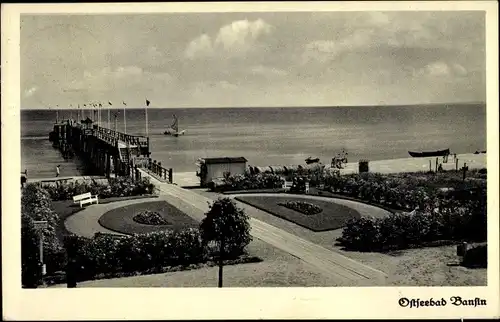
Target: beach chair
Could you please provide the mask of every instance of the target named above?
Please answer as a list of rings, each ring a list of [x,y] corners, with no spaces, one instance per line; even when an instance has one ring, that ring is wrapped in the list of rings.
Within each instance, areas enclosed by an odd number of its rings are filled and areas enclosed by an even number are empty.
[[[74,196],[73,199],[73,200],[75,204],[79,204],[82,209],[83,205],[90,203],[91,205],[94,201],[97,205],[99,203],[98,200],[98,195],[92,196],[90,192],[87,193],[83,194]]]

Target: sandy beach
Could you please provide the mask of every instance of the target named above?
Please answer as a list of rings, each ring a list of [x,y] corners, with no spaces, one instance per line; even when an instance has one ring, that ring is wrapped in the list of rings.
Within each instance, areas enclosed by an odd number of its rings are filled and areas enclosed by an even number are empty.
[[[433,158],[405,158],[382,160],[373,161],[369,162],[369,171],[373,172],[386,174],[391,173],[416,172],[429,170],[429,162],[431,162],[433,172],[436,166],[436,157]],[[466,163],[469,169],[475,169],[486,168],[487,164],[487,154],[474,154],[470,153],[457,155],[459,170]],[[199,186],[199,179],[194,172],[175,172],[174,168],[174,183],[182,187],[190,187]],[[341,171],[341,174],[359,173],[358,162],[348,162]],[[438,158],[438,164],[442,164],[443,170],[453,170],[457,167],[452,155],[450,156],[447,163],[443,163],[443,158]],[[330,168],[330,164],[326,164],[326,169]],[[251,158],[247,164],[252,165]],[[324,163],[327,163],[326,160],[320,160]]]

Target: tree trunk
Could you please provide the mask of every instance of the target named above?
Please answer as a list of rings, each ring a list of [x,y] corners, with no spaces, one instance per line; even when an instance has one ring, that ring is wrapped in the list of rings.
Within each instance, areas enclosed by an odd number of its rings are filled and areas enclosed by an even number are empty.
[[[224,247],[224,238],[222,238],[220,243],[219,262],[219,276],[218,287],[221,288],[222,288],[223,284],[223,265]]]

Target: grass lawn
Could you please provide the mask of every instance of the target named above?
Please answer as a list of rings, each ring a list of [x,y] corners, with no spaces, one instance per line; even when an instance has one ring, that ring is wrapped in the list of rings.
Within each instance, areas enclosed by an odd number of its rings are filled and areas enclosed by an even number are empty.
[[[346,206],[337,204],[331,201],[326,201],[311,199],[298,198],[291,196],[275,197],[277,196],[243,196],[235,198],[254,207],[272,214],[283,219],[290,221],[296,224],[316,232],[332,230],[343,227],[346,221],[351,218],[360,218],[361,216],[357,211]],[[288,201],[305,201],[320,207],[323,210],[319,213],[314,215],[306,215],[278,204]]]
[[[71,234],[66,228],[64,224],[65,220],[72,215],[84,209],[85,208],[80,208],[79,204],[74,204],[73,200],[63,200],[61,201],[52,201],[52,206],[54,211],[58,214],[59,218],[58,226],[56,229],[56,235],[58,239],[62,242],[65,235]],[[158,196],[151,195],[149,196],[139,196],[119,197],[115,197],[98,200],[100,204],[105,204],[113,202],[129,200],[141,199],[146,198],[153,198]]]
[[[125,234],[137,234],[169,230],[176,230],[194,227],[198,227],[199,223],[175,207],[165,201],[156,201],[152,202],[149,202],[134,204],[111,210],[106,213],[99,218],[99,224],[104,227],[110,230]],[[133,217],[139,213],[146,210],[158,212],[169,224],[165,225],[153,225],[141,224],[133,220]]]

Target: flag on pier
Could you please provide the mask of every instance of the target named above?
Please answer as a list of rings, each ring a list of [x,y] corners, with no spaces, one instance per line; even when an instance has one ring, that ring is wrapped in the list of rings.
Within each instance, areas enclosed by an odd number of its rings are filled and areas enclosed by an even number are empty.
[[[127,133],[126,126],[126,113],[125,108],[127,105],[123,100],[122,102],[124,106],[124,112],[123,116],[124,124],[124,131],[125,135]]]
[[[146,127],[146,138],[148,135],[148,119],[147,108],[150,104],[150,102],[146,97],[145,117]]]

